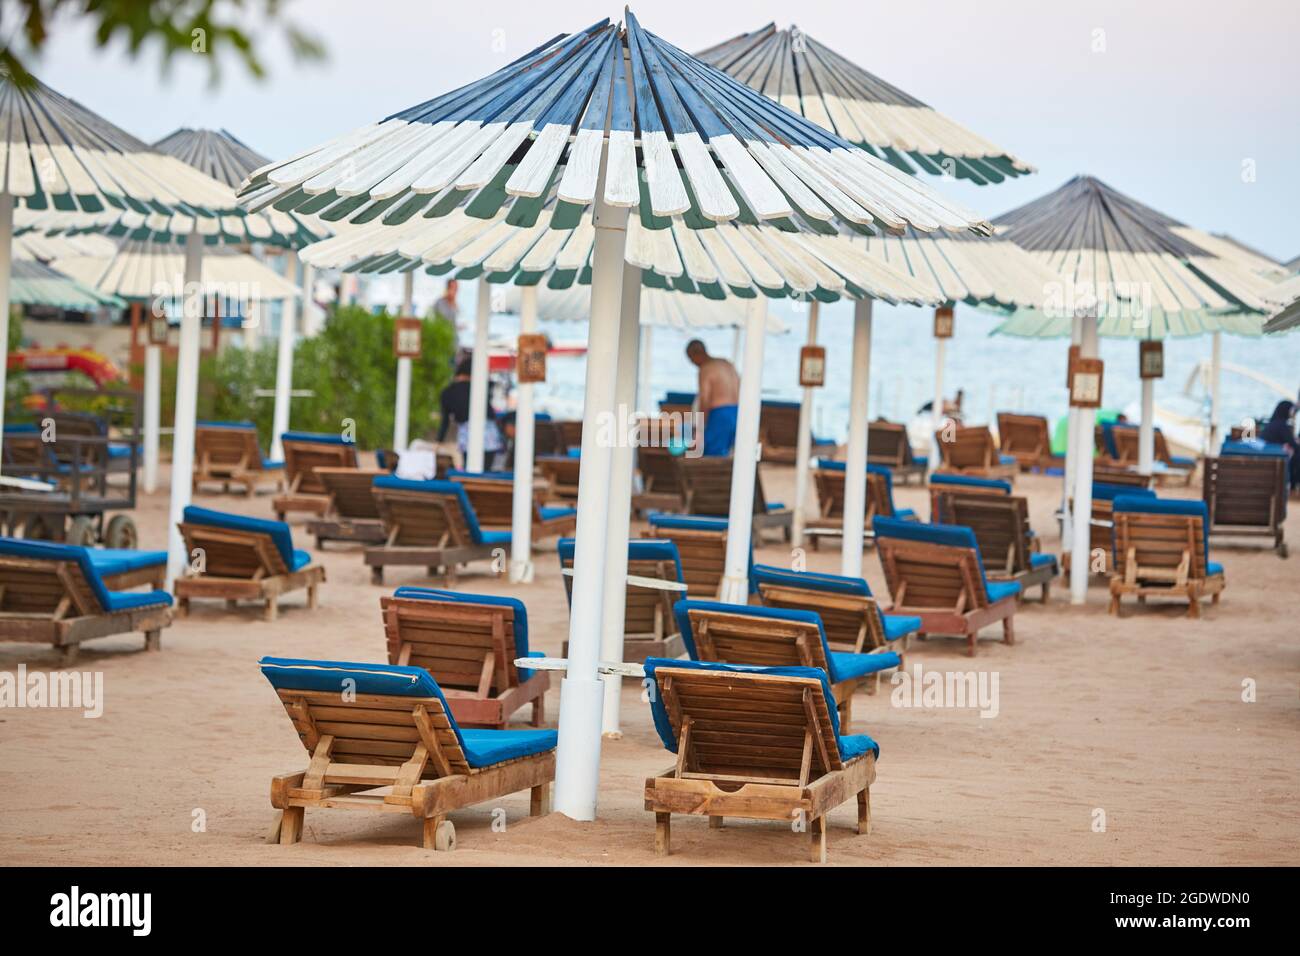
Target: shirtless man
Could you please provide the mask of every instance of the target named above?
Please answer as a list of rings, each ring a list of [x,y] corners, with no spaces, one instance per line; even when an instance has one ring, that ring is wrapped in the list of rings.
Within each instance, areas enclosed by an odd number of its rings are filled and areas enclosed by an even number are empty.
[[[697,339],[687,343],[686,356],[699,368],[698,399],[698,410],[704,418],[703,456],[725,456],[731,454],[735,438],[739,389],[739,377],[733,365],[727,360],[710,356],[703,342]]]

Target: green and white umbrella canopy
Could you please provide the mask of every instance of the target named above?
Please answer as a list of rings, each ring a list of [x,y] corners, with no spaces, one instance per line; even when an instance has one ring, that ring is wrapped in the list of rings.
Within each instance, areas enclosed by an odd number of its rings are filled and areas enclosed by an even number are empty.
[[[153,144],[154,149],[178,159],[236,190],[251,171],[269,163],[270,159],[254,150],[225,129],[218,130],[179,128]]]
[[[655,288],[643,288],[641,292],[639,319],[641,326],[674,329],[680,331],[725,328],[739,329],[744,327],[747,309],[743,302],[733,297],[719,303],[696,295],[682,294]],[[536,318],[543,321],[568,322],[586,322],[590,320],[591,308],[589,291],[577,286],[562,289],[541,288],[537,291]],[[521,311],[523,294],[520,286],[511,286],[503,290],[504,296],[499,304],[494,300],[494,309],[499,312],[517,314]],[[768,334],[785,334],[790,330],[780,319],[769,313],[766,320]]]
[[[29,232],[15,237],[13,244],[13,256],[15,260],[35,260],[46,263],[55,259],[76,256],[89,256],[109,259],[117,252],[118,243],[106,237],[91,233],[75,236],[51,236]]]
[[[191,234],[197,232],[206,246],[263,244],[285,248],[298,248],[329,236],[332,230],[312,217],[291,215],[272,210],[254,214],[244,213],[202,217],[179,213],[145,213],[115,210],[98,213],[16,210],[15,215],[15,233],[37,233],[49,236],[72,236],[96,234],[124,240],[183,245]]]
[[[641,27],[629,10],[625,30],[605,19],[582,31],[551,40],[493,74],[253,173],[240,193],[247,208],[318,213],[326,220],[397,225],[416,217],[438,218],[460,208],[476,219],[504,215],[511,225],[532,226],[548,202],[557,201],[551,227],[572,228],[596,199],[601,152],[607,126],[609,147],[603,199],[612,207],[638,207],[645,226],[667,229],[678,216],[689,228],[706,229],[720,223],[770,223],[782,229],[834,233],[838,227],[860,231],[943,228],[988,230],[982,217],[840,137],[783,108]]]
[[[724,71],[773,100],[912,174],[919,169],[932,174],[953,176],[983,185],[1032,173],[1034,168],[890,83],[865,70],[793,26],[780,31],[770,23],[754,31],[737,36],[696,54],[697,58]]]
[[[999,235],[1014,242],[1065,281],[1056,300],[1043,308],[1019,309],[994,333],[1032,337],[1069,337],[1072,318],[1079,310],[1095,311],[1101,336],[1153,339],[1221,332],[1243,335],[1260,334],[1264,316],[1276,308],[1263,295],[1272,283],[1234,259],[1219,257],[1199,241],[1204,234],[1117,191],[1093,177],[1078,176],[1051,193],[995,219]]]
[[[766,226],[724,223],[708,230],[691,230],[678,221],[666,229],[646,229],[635,216],[629,222],[625,261],[640,268],[645,286],[697,293],[707,299],[795,296],[822,300],[870,297],[896,303],[931,304],[940,301],[926,285],[869,255],[863,247],[842,237],[791,234]],[[532,227],[513,227],[504,213],[486,221],[456,210],[438,220],[416,219],[395,227],[378,224],[342,228],[336,236],[303,249],[302,260],[318,267],[370,273],[398,272],[423,267],[427,273],[469,279],[485,274],[489,282],[562,288],[590,283],[595,230],[589,214],[582,214],[573,228],[555,228],[550,210],[543,210]]]
[[[1300,297],[1293,301],[1267,322],[1264,329],[1265,333],[1276,333],[1300,327]]]
[[[103,307],[119,308],[126,304],[116,296],[102,293],[34,259],[13,261],[10,282],[10,303],[28,306],[44,306],[68,311],[91,312]]]

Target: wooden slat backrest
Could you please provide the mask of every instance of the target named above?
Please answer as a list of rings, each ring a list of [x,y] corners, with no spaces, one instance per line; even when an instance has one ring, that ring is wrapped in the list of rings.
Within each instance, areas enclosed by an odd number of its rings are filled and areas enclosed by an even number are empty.
[[[1015,574],[1028,570],[1028,500],[1019,496],[969,495],[953,494],[946,501],[951,510],[952,523],[970,528],[974,533],[987,570]]]
[[[564,420],[553,423],[558,427],[562,441],[568,448],[580,448],[582,444],[583,422],[579,420]]]
[[[465,489],[481,527],[496,528],[511,528],[513,520],[513,482],[505,480],[456,476],[451,479],[462,485]],[[534,503],[533,521],[539,520],[540,516]]]
[[[698,660],[761,666],[808,666],[829,670],[819,628],[815,623],[782,620],[746,614],[739,607],[736,613],[693,608],[688,613]]]
[[[1237,455],[1206,459],[1203,487],[1203,496],[1209,510],[1211,526],[1225,526],[1275,528],[1286,514],[1286,459],[1279,456],[1257,456]]]
[[[700,515],[725,516],[729,515],[733,464],[731,456],[713,456],[693,458],[681,457],[674,458],[680,477],[679,481],[684,491],[686,513]]]
[[[1093,470],[1093,479],[1095,483],[1102,483],[1130,487],[1147,488],[1151,487],[1153,480],[1152,476],[1146,476],[1127,468],[1094,463]]]
[[[389,663],[422,668],[429,671],[441,688],[473,691],[481,688],[488,655],[491,654],[489,691],[497,695],[519,683],[516,665],[514,609],[504,606],[410,598],[382,597],[381,610],[385,628]]]
[[[888,537],[877,537],[877,546],[891,597],[896,605],[915,608],[960,609],[964,612],[987,606],[978,557],[974,550]]]
[[[637,464],[642,477],[644,491],[660,494],[682,494],[683,490],[675,458],[667,447],[643,446],[637,449]]]
[[[374,478],[388,474],[384,469],[370,469],[328,467],[315,469],[326,493],[331,496],[334,513],[339,517],[353,519],[379,519],[380,515],[376,501],[372,491]]]
[[[669,528],[660,526],[652,526],[650,530],[642,533],[642,537],[671,540],[677,547],[682,568],[683,580],[687,587],[686,597],[696,599],[714,599],[718,594],[724,572],[727,535],[725,531]]]
[[[763,443],[782,448],[792,448],[797,446],[800,409],[785,404],[777,405],[765,403],[761,406],[760,417],[760,439]]]
[[[76,561],[59,561],[0,555],[0,614],[44,615],[60,619],[104,613],[104,609]]]
[[[296,491],[307,494],[324,494],[328,491],[314,470],[319,467],[355,468],[357,462],[355,446],[350,444],[335,444],[320,442],[285,440],[283,444],[286,477]]]
[[[262,466],[261,452],[256,431],[248,428],[216,427],[197,426],[195,430],[195,456],[198,461],[221,467],[231,467],[240,466],[250,470],[260,470]]]
[[[673,603],[685,596],[684,592],[638,586],[630,582],[626,586],[624,636],[651,635],[659,638],[677,631],[672,612]],[[677,581],[676,567],[671,560],[628,560],[627,575],[673,582]],[[564,575],[564,585],[571,601],[572,595],[572,575]],[[566,555],[561,560],[562,568],[573,568],[573,558]]]
[[[543,420],[534,422],[534,456],[550,456],[567,453],[562,427],[556,422]]]
[[[266,533],[223,528],[182,522],[179,526],[186,544],[187,560],[194,560],[196,550],[201,552],[202,574],[215,577],[250,579],[288,574],[290,570],[270,535]]]
[[[1121,464],[1136,464],[1139,459],[1139,429],[1130,427],[1113,427],[1110,431],[1115,450],[1114,460]]]
[[[458,496],[450,493],[399,490],[373,487],[372,491],[382,520],[389,535],[388,544],[394,546],[424,546],[429,547],[472,546],[475,542]]]
[[[931,514],[931,523],[954,524],[962,523],[953,519],[950,503],[951,498],[955,495],[972,496],[989,496],[1004,497],[1008,494],[1005,489],[997,487],[986,487],[970,485],[954,485],[935,482],[929,486]]]
[[[681,750],[684,725],[689,726],[683,771],[693,774],[760,779],[793,783],[800,780],[809,734],[820,736],[820,745],[811,746],[810,780],[842,767],[830,711],[821,682],[817,678],[693,670],[661,666],[655,670],[657,687]]]
[[[764,606],[813,612],[820,615],[827,640],[836,649],[863,652],[884,646],[885,642],[883,623],[877,603],[873,597],[867,596],[835,593],[790,585],[761,582],[759,588]]]
[[[1132,512],[1114,512],[1113,517],[1116,573],[1125,577],[1135,575],[1137,579],[1149,576],[1166,580],[1186,559],[1188,578],[1203,580],[1206,576],[1204,524],[1199,516]],[[1133,550],[1135,569],[1130,573],[1129,550]]]
[[[1162,431],[1156,429],[1153,436],[1154,446],[1154,458],[1168,466],[1174,466],[1172,453],[1168,445],[1168,443]]]
[[[1001,451],[1006,454],[1033,456],[1045,456],[1050,454],[1051,444],[1047,419],[1041,416],[1000,412],[996,415]]]
[[[881,420],[869,423],[868,434],[868,462],[886,465],[903,466],[913,463],[910,443],[905,426]]]
[[[831,469],[819,469],[814,472],[814,479],[817,489],[820,514],[823,518],[842,518],[844,505],[845,472]],[[876,515],[891,517],[895,515],[887,478],[878,473],[868,471],[866,481],[866,505],[864,519],[868,526]]]
[[[536,459],[538,466],[551,485],[553,489],[570,488],[576,489],[578,485],[580,472],[580,459],[566,456],[556,456]]]
[[[331,736],[334,740],[329,752],[330,763],[392,766],[407,763],[424,743],[419,722],[426,719],[439,751],[454,775],[472,773],[440,699],[376,695],[344,695],[342,683],[339,692],[308,691],[278,689],[278,694],[307,752],[312,754],[323,736]],[[440,776],[437,759],[425,762],[422,778],[428,779]]]
[[[944,431],[936,432],[936,440],[945,464],[955,469],[981,469],[990,467],[998,462],[998,452],[990,431],[987,426],[965,426],[954,429],[951,440],[945,440]]]

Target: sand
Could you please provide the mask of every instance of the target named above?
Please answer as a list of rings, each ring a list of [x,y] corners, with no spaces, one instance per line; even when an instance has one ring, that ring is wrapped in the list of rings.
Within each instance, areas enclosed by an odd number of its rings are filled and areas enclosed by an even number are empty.
[[[1003,645],[993,627],[972,661],[959,641],[937,639],[915,644],[908,665],[929,669],[998,672],[999,714],[987,720],[975,710],[892,707],[889,689],[854,701],[855,730],[870,733],[881,746],[870,836],[854,836],[852,803],[831,813],[831,864],[1294,864],[1300,860],[1300,631],[1295,624],[1299,561],[1252,547],[1214,550],[1227,569],[1223,602],[1192,622],[1176,606],[1129,607],[1123,619],[1107,616],[1105,587],[1094,586],[1087,607],[1070,607],[1062,581],[1046,607],[1028,602],[1016,616],[1017,645]],[[776,824],[740,821],[711,831],[703,819],[675,821],[673,857],[654,856],[652,816],[642,808],[642,781],[672,763],[655,736],[638,684],[624,683],[623,738],[604,742],[599,821],[580,825],[558,814],[528,819],[526,794],[453,814],[460,847],[450,854],[422,850],[419,824],[407,816],[308,810],[303,843],[286,848],[264,842],[275,815],[267,800],[271,775],[304,768],[307,760],[273,692],[255,665],[262,654],[382,662],[385,649],[377,599],[399,584],[427,582],[420,569],[391,569],[386,587],[372,586],[358,550],[336,545],[317,556],[329,573],[318,611],[307,611],[302,592],[284,599],[279,622],[265,624],[253,606],[229,612],[218,602],[203,603],[164,633],[161,653],[142,654],[139,635],[88,643],[77,667],[104,672],[106,703],[99,720],[69,710],[0,709],[0,859],[9,864],[217,865],[807,864],[805,839]],[[567,630],[567,605],[554,551],[538,553],[536,582],[517,588],[481,569],[461,578],[461,590],[517,594],[528,604],[533,647],[558,656]],[[1049,551],[1060,548],[1052,512],[1059,486],[1053,478],[1022,476],[1016,490],[1030,497],[1032,522]],[[167,496],[145,498],[137,512],[144,547],[163,547]],[[0,644],[0,669],[53,668],[54,654],[35,645]],[[269,492],[254,497],[200,495],[202,505],[269,517]],[[764,467],[768,498],[791,500],[792,468]],[[810,570],[838,570],[837,543],[807,555]],[[758,547],[757,561],[789,565],[789,547],[772,543]],[[929,513],[922,489],[898,487],[897,503]],[[872,589],[885,593],[878,557],[870,550],[863,561]],[[1300,543],[1300,507],[1293,507],[1287,537]],[[558,711],[558,678],[547,700],[550,721]],[[506,811],[504,831],[492,828],[494,805]],[[1257,701],[1242,701],[1245,679],[1255,681]]]

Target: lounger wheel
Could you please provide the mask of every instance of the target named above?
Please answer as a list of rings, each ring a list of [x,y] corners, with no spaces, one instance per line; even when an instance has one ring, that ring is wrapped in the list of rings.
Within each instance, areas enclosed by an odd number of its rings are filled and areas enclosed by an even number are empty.
[[[128,515],[117,515],[110,520],[104,536],[104,543],[106,547],[116,549],[134,549],[138,547],[138,531],[134,522]]]
[[[22,537],[29,540],[53,540],[53,526],[47,518],[39,514],[33,514],[28,516],[23,520],[22,529]]]
[[[436,819],[425,820],[425,848],[437,851],[453,851],[456,847],[456,835],[454,826],[451,821],[443,819]]]
[[[65,538],[66,543],[70,545],[90,547],[96,543],[96,535],[93,523],[90,518],[83,516],[78,516],[69,523]]]

